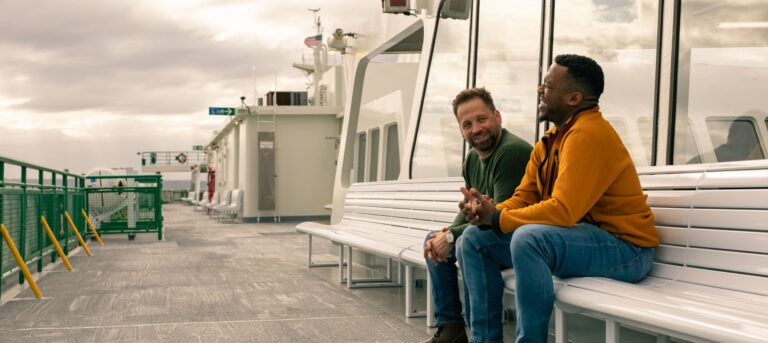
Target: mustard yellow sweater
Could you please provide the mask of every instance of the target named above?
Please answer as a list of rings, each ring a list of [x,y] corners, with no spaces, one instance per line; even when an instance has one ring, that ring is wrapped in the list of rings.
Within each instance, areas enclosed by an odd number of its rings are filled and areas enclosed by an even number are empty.
[[[510,232],[525,224],[545,224],[564,227],[570,227],[580,222],[588,222],[640,247],[654,247],[660,243],[653,221],[653,213],[646,203],[647,195],[643,194],[636,170],[627,150],[616,132],[603,117],[598,106],[579,112],[560,128],[554,127],[545,133],[545,137],[535,145],[522,180],[512,197],[497,205],[492,218],[492,225],[495,230]]]

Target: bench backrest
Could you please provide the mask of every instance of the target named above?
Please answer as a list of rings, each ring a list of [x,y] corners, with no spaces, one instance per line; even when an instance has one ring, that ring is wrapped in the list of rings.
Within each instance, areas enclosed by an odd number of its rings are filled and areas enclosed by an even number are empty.
[[[648,204],[652,207],[662,244],[656,249],[654,266],[651,275],[663,278],[750,293],[768,295],[768,163],[760,163],[687,166],[639,169],[640,177],[645,193],[649,195]]]
[[[223,200],[222,198],[220,204],[223,205],[229,205],[231,198],[232,191],[231,190],[227,190],[225,194]]]
[[[447,226],[453,221],[458,211],[457,203],[463,198],[458,189],[464,185],[463,178],[441,178],[433,179],[402,181],[391,181],[353,184],[348,190],[345,201],[343,221],[364,222],[397,226],[426,232]]]
[[[232,191],[231,195],[230,206],[232,206],[236,209],[239,209],[242,205],[242,195],[241,197],[242,192],[240,189],[236,189]]]

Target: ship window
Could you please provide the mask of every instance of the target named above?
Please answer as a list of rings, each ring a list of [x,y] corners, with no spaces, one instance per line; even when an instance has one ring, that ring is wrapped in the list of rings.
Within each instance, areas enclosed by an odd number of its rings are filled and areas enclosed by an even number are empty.
[[[755,125],[752,118],[746,117],[736,119],[728,118],[709,118],[706,120],[708,132],[714,149],[714,156],[718,162],[761,159],[765,158],[764,153],[759,141]]]
[[[537,97],[536,89],[538,84],[541,7],[540,1],[485,0],[480,2],[476,82],[477,87],[486,87],[492,94],[495,106],[501,113],[503,127],[532,144],[535,140]]]
[[[701,142],[700,148],[703,152],[698,159],[688,160],[677,156],[687,154],[685,144],[678,143],[685,140],[684,134],[678,130],[673,135],[673,163],[699,163],[766,158],[755,125],[768,112],[768,99],[765,95],[765,86],[768,82],[768,23],[768,13],[765,0],[750,0],[727,2],[712,0],[682,2],[680,21],[677,90],[675,121],[692,121],[697,135],[696,140]]]
[[[600,6],[591,0],[574,0],[556,3],[553,50],[553,56],[560,54],[581,54],[591,57],[601,65],[605,75],[605,89],[600,98],[600,108],[604,116],[620,116],[626,118],[627,122],[636,123],[639,118],[653,119],[655,98],[658,13],[658,1],[638,0],[600,1]],[[651,149],[639,145],[652,143],[638,138],[641,134],[635,127],[625,126],[631,132],[620,136],[637,166],[645,166],[650,164],[650,154],[647,158],[643,152]]]
[[[647,164],[650,164],[651,160],[652,150],[652,138],[653,133],[652,128],[652,118],[638,118],[637,121],[639,137],[644,151]]]
[[[357,142],[357,157],[355,161],[356,182],[364,182],[365,178],[366,144],[366,132],[358,133]]]
[[[433,53],[431,57],[429,74],[426,83],[411,163],[411,178],[461,176],[463,141],[454,116],[451,103],[456,94],[467,87],[469,20],[442,18],[437,23],[438,27],[435,37]]]
[[[379,144],[380,128],[373,128],[369,133],[370,144],[369,163],[369,174],[368,181],[377,181],[378,177],[379,153]]]
[[[385,131],[386,136],[385,147],[385,159],[384,180],[397,180],[400,172],[399,139],[397,123],[394,123],[386,127]]]

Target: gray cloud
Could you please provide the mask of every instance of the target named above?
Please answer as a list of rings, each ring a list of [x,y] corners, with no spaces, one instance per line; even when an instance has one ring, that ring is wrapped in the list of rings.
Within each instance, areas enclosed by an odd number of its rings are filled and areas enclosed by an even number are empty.
[[[323,7],[322,15],[326,34],[342,22],[346,31],[353,30],[380,6],[378,2],[322,1],[212,1],[197,3],[176,13],[161,12],[162,2],[118,0],[103,1],[91,0],[52,1],[48,0],[0,0],[0,112],[0,155],[51,167],[83,172],[98,166],[138,166],[137,151],[188,150],[193,145],[206,144],[223,122],[207,118],[207,106],[235,106],[242,94],[252,100],[253,78],[260,94],[273,87],[276,74],[281,89],[303,90],[306,79],[289,65],[299,60],[301,53],[311,54],[302,44],[303,38],[314,33],[307,7]],[[223,20],[236,26],[232,37],[222,36],[203,20],[195,23],[196,13],[207,20]],[[37,123],[46,123],[38,128],[20,128],[19,123]],[[232,5],[236,8],[236,16],[232,17]]]
[[[206,99],[216,98],[209,86],[214,83],[219,89],[242,92],[251,88],[252,66],[257,75],[278,73],[301,80],[301,74],[290,70],[290,58],[299,59],[302,37],[281,36],[279,28],[289,25],[306,27],[307,34],[311,34],[310,16],[306,11],[306,5],[297,2],[281,7],[270,2],[254,13],[268,25],[276,27],[275,32],[259,32],[245,39],[215,40],[214,32],[142,9],[140,5],[131,1],[8,1],[0,3],[0,63],[0,94],[27,101],[13,106],[18,109],[41,112],[89,110],[100,110],[115,113],[186,113],[204,110],[208,105]],[[236,1],[211,1],[212,7],[244,3]],[[240,94],[230,94],[235,101]]]

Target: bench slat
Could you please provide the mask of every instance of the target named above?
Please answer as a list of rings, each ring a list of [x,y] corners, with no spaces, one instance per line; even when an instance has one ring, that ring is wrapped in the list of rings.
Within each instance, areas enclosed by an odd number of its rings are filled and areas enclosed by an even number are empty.
[[[693,203],[695,207],[702,208],[718,208],[741,209],[768,209],[768,189],[721,189],[717,190],[707,189],[697,191],[693,198]]]
[[[678,281],[736,291],[768,296],[768,278],[764,277],[751,275],[725,272],[698,268],[684,267],[659,263],[654,263],[653,267],[649,275],[667,279],[671,282]]]
[[[347,206],[345,209],[345,213],[367,214],[392,217],[397,218],[412,218],[430,221],[443,222],[452,222],[456,215],[456,212],[434,212],[418,210],[395,209],[355,206]]]
[[[768,254],[768,234],[760,232],[738,231],[723,230],[696,228],[689,228],[665,226],[657,226],[657,230],[660,236],[661,241],[670,244],[695,247],[714,248],[736,251],[755,252]]]
[[[684,208],[673,208],[655,207],[651,207],[652,211],[654,215],[654,221],[656,225],[676,226],[687,227],[688,225],[688,214],[690,211],[690,209]]]
[[[413,192],[360,192],[358,193],[353,193],[347,194],[347,199],[379,199],[402,200],[416,200],[439,201],[450,201],[457,204],[463,198],[460,192]]]
[[[764,188],[768,187],[768,170],[763,169],[761,170],[743,170],[707,172],[702,179],[699,185],[699,188]]]
[[[351,199],[347,199],[345,203],[345,207],[350,206],[358,206],[382,208],[401,209],[407,209],[433,211],[442,212],[456,213],[459,211],[457,202],[422,201],[390,200]]]
[[[460,177],[457,181],[447,182],[442,182],[438,181],[432,182],[381,182],[358,184],[354,184],[349,188],[348,193],[361,192],[381,191],[398,192],[440,191],[450,191],[454,192],[458,191],[460,187],[465,186],[463,181]]]
[[[674,207],[689,208],[693,200],[694,190],[682,190],[678,191],[672,190],[653,190],[645,192],[648,196],[647,200],[647,204],[652,207]]]
[[[656,248],[655,261],[665,262],[693,267],[697,267],[736,272],[768,276],[768,255],[718,250],[675,246],[667,245],[661,245]]]
[[[706,228],[726,228],[751,230],[768,231],[768,211],[725,209],[694,209],[691,218],[690,226]]]
[[[375,223],[386,223],[386,224],[404,227],[408,227],[428,231],[438,229],[450,225],[451,222],[428,221],[411,219],[386,217],[374,215],[360,214],[345,214],[344,219],[349,219]]]
[[[657,174],[639,175],[642,186],[644,190],[657,189],[695,189],[699,181],[702,176],[702,172],[694,172],[692,173],[670,174]]]

